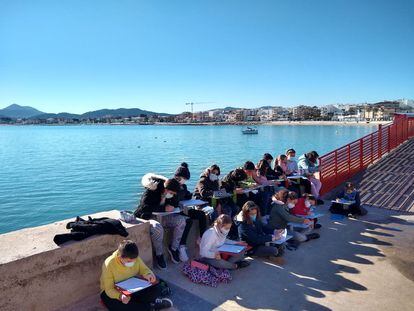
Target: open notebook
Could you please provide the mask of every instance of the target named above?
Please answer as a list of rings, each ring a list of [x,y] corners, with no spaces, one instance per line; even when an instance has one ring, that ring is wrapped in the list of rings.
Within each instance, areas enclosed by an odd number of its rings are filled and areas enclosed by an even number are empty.
[[[208,203],[208,202],[196,199],[191,199],[189,200],[184,200],[179,202],[180,206],[185,207],[192,206],[196,206],[207,205]]]
[[[146,280],[141,279],[136,277],[132,277],[128,279],[115,284],[116,287],[123,292],[126,292],[131,294],[142,290],[151,286],[152,284]]]
[[[152,214],[156,216],[163,216],[172,214],[179,213],[181,212],[180,208],[175,208],[173,211],[169,212],[153,212]]]
[[[223,244],[222,246],[218,248],[218,251],[224,253],[228,253],[237,254],[241,252],[246,249],[246,247],[241,245],[227,244]]]

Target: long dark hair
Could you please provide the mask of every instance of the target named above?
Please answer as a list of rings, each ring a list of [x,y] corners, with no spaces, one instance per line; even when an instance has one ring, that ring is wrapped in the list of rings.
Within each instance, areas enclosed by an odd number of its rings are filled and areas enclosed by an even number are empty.
[[[267,161],[264,159],[263,159],[259,161],[257,165],[257,169],[260,176],[266,176],[267,170],[269,169],[269,165]]]
[[[260,208],[252,201],[248,201],[243,205],[242,210],[242,218],[243,222],[248,222],[246,223],[251,224],[253,223],[250,217],[250,213],[249,213],[252,209],[256,209],[257,211],[257,219],[260,220]]]

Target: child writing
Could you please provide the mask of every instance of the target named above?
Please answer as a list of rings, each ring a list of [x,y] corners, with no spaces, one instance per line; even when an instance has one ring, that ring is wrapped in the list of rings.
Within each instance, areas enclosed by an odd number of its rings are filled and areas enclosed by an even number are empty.
[[[281,238],[281,230],[273,230],[263,225],[261,220],[259,207],[252,201],[248,201],[243,205],[242,210],[237,217],[239,234],[241,240],[247,242],[249,246],[253,247],[252,252],[251,250],[252,255],[259,257],[264,257],[276,262],[279,264],[283,264],[283,260],[280,259],[283,247],[278,247],[270,245],[266,246],[266,242],[271,242]]]
[[[243,259],[246,251],[243,251],[230,257],[229,260],[223,260],[218,250],[223,244],[239,244],[239,242],[226,239],[232,225],[232,218],[225,214],[221,214],[215,221],[213,227],[209,229],[203,234],[200,245],[200,253],[202,261],[216,268],[219,268],[232,270],[246,267],[250,264]]]
[[[156,283],[156,278],[152,271],[146,266],[140,257],[137,245],[132,240],[123,240],[120,244],[117,250],[110,256],[106,259],[102,266],[102,272],[100,280],[101,292],[101,299],[104,304],[110,311],[115,310],[159,310],[172,307],[173,303],[170,299],[160,298],[160,289]],[[119,282],[135,276],[139,276],[154,284],[154,285],[128,296],[121,293],[115,288],[115,284]]]
[[[351,182],[346,182],[345,185],[344,190],[338,195],[336,200],[338,203],[333,203],[330,209],[332,213],[342,214],[347,215],[354,217],[358,215],[362,216],[367,214],[367,210],[361,206],[360,195],[358,190],[357,192],[355,185]],[[339,203],[339,202],[343,200],[350,202],[355,202],[349,205]]]

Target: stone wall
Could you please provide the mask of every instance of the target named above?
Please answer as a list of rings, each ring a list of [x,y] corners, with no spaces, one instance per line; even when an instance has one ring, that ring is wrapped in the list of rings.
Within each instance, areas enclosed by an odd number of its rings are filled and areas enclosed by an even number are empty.
[[[16,310],[35,311],[57,310],[73,304],[78,301],[95,294],[98,301],[99,287],[99,279],[103,260],[114,251],[123,237],[118,235],[104,235],[94,236],[84,240],[75,242],[69,242],[59,247],[52,241],[55,234],[69,232],[65,227],[66,223],[74,219],[70,219],[43,226],[26,229],[0,235],[0,250],[2,255],[0,259],[0,274],[1,278],[0,287],[0,306],[2,311]],[[128,238],[138,243],[141,258],[152,268],[152,248],[149,233],[149,223],[143,222],[135,225],[123,223],[129,234]],[[119,218],[119,212],[114,210],[107,212],[93,214],[92,217],[102,217]]]

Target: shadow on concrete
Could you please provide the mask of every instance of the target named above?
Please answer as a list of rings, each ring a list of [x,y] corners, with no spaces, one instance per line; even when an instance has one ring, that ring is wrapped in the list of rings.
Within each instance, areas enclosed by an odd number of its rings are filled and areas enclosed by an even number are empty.
[[[294,310],[330,310],[330,308],[309,299],[313,298],[324,298],[327,292],[333,293],[355,291],[364,291],[368,290],[365,286],[349,279],[348,274],[359,274],[358,265],[374,265],[373,259],[385,259],[387,252],[383,252],[382,248],[393,248],[394,233],[403,231],[405,226],[413,226],[414,224],[393,216],[373,213],[356,220],[352,219],[345,219],[339,222],[330,220],[327,214],[321,220],[323,226],[320,230],[321,238],[302,244],[297,251],[286,251],[285,257],[286,263],[283,268],[262,260],[253,260],[250,267],[242,270],[232,272],[234,279],[230,284],[223,284],[216,288],[193,284],[182,275],[179,269],[170,267],[166,272],[161,272],[162,277],[173,283],[180,288],[177,299],[183,303],[177,304],[178,310],[194,310],[194,305],[188,302],[195,296],[200,298],[197,304],[197,310],[212,310],[214,305],[226,309],[237,309],[241,307],[251,309]],[[326,205],[323,209],[329,214]],[[189,299],[184,298],[188,295]]]

